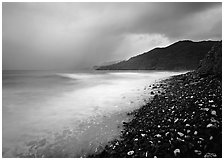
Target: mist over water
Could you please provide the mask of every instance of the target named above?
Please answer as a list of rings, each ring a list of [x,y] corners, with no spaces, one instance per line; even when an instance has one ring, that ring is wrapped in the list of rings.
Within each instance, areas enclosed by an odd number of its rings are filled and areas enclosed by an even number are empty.
[[[3,72],[3,106],[2,104],[3,126],[2,134],[3,142],[3,157],[22,157],[26,156],[31,157],[84,157],[90,153],[99,152],[107,142],[119,136],[123,121],[127,121],[130,117],[126,117],[126,112],[130,111],[143,105],[150,97],[150,91],[146,88],[150,84],[173,75],[180,74],[180,72],[160,72],[144,71],[138,72],[128,71],[116,72],[102,71],[67,73],[35,71],[13,71],[9,72]]]

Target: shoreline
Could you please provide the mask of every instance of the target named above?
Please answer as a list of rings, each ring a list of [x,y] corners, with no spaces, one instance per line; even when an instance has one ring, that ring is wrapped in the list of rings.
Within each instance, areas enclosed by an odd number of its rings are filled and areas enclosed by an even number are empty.
[[[104,77],[100,77],[100,79],[104,78],[105,86],[98,82],[99,85],[95,85],[94,81],[99,80],[98,76],[90,81],[90,86],[93,82],[94,87],[84,88],[82,92],[78,91],[77,93],[69,91],[67,96],[61,96],[48,102],[47,108],[42,108],[45,110],[35,110],[35,112],[26,112],[30,115],[36,113],[37,116],[42,115],[38,113],[45,113],[43,121],[47,121],[48,117],[52,117],[51,113],[55,111],[54,115],[58,115],[62,112],[66,113],[53,120],[51,118],[49,122],[53,122],[52,125],[45,128],[49,129],[42,132],[42,135],[38,131],[35,137],[31,130],[35,129],[32,124],[36,117],[32,117],[27,125],[28,130],[17,130],[16,136],[21,137],[21,140],[11,142],[12,146],[4,140],[3,156],[6,157],[79,157],[86,157],[86,155],[95,153],[95,147],[100,153],[102,146],[101,144],[98,149],[97,142],[107,144],[107,142],[112,140],[118,136],[120,136],[122,123],[126,121],[124,118],[131,119],[126,112],[130,112],[146,104],[149,98],[154,97],[150,93],[152,89],[148,89],[148,85],[151,84],[156,83],[177,73],[151,73],[153,74],[138,73],[132,72],[134,73],[120,74],[108,74]],[[80,108],[80,119],[83,123],[78,120],[79,117],[75,119],[75,113],[72,117],[75,123],[69,123],[66,127],[62,116],[69,117],[70,113],[74,113],[75,109],[73,106],[76,105],[83,104],[82,98],[79,102],[73,98],[72,101],[70,98],[71,94],[74,98],[84,94],[88,104],[83,106],[91,106],[85,110],[88,113],[87,118]],[[42,121],[36,121],[36,125],[38,125],[41,131]],[[71,112],[67,113],[66,104],[72,108]],[[92,143],[96,137],[100,137],[94,145]],[[62,106],[56,110],[51,110],[55,107],[50,106]],[[23,119],[16,119],[16,121],[23,122]],[[20,136],[24,134],[28,135],[27,138]],[[38,100],[38,106],[46,106],[40,104]],[[37,96],[41,99],[42,93]],[[58,121],[57,129],[53,124],[57,124]],[[24,105],[25,107],[28,101],[25,101]],[[9,122],[10,128],[14,128]],[[6,140],[8,134],[4,134]],[[13,134],[10,138],[16,137]],[[73,88],[69,85],[65,87]],[[107,97],[107,103],[104,103]],[[35,92],[35,88],[31,90]],[[73,102],[71,106],[70,100]],[[33,103],[34,107],[37,103]],[[105,104],[105,108],[101,106]],[[67,80],[69,79],[61,79],[60,80]],[[79,124],[82,126],[79,129]],[[45,73],[44,74],[44,78],[46,78]],[[48,77],[53,78],[50,76],[46,76]],[[98,102],[97,100],[102,100]],[[64,93],[61,89],[61,92]]]
[[[97,154],[89,155],[89,157],[109,157],[120,158],[124,157],[131,158],[129,157],[138,158],[143,157],[147,158],[154,157],[163,158],[179,157],[188,158],[193,157],[197,158],[204,157],[222,157],[222,108],[222,95],[221,80],[215,76],[209,75],[206,77],[202,77],[194,72],[188,72],[188,73],[175,76],[169,78],[153,85],[150,85],[148,89],[152,89],[151,95],[155,97],[145,105],[131,112],[127,113],[127,115],[132,115],[133,119],[129,122],[123,123],[123,129],[121,133],[120,140],[116,139],[108,143],[102,152]]]

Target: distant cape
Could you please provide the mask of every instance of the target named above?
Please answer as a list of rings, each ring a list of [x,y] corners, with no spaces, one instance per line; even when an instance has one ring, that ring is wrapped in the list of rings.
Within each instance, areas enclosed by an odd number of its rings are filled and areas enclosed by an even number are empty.
[[[205,41],[195,42],[188,40],[183,40],[185,41],[180,41],[173,44],[167,47],[161,48],[155,48],[149,51],[139,55],[132,57],[128,60],[113,64],[100,66],[99,66],[94,69],[101,70],[193,70],[197,69],[198,66],[200,62],[210,50],[214,44],[218,42],[219,41]]]

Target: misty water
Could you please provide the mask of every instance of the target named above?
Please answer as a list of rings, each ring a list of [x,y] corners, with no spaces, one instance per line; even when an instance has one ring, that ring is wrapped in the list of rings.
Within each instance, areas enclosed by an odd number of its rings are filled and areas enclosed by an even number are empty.
[[[115,138],[119,138],[120,132],[122,129],[122,122],[127,121],[131,118],[125,114],[143,105],[149,100],[151,91],[147,88],[150,84],[173,75],[181,74],[180,72],[126,71],[115,72],[103,71],[81,72],[55,72],[33,71],[4,71],[3,76],[2,115],[3,119],[2,124],[2,143],[3,141],[2,151],[3,157],[84,157],[90,154],[100,152],[107,142]]]

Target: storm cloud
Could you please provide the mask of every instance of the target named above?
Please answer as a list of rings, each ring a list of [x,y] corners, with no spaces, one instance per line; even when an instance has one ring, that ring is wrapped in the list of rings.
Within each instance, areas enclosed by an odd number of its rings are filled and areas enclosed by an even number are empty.
[[[166,46],[176,41],[184,39],[199,40],[221,40],[222,34],[222,7],[221,3],[187,3],[168,2],[162,3],[153,3],[149,2],[135,3],[23,3],[3,2],[3,30],[2,34],[3,44],[3,69],[84,69],[109,61],[126,59],[132,56],[149,50],[155,47]]]

